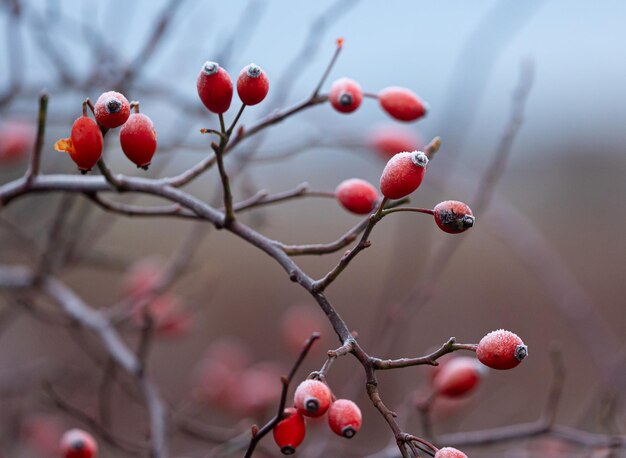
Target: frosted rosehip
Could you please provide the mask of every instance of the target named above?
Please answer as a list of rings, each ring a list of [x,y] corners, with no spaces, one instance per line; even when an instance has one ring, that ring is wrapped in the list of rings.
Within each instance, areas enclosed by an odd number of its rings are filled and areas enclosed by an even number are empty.
[[[428,161],[427,155],[420,151],[404,152],[394,155],[387,163],[382,173],[380,181],[380,189],[384,196],[390,199],[399,199],[404,197],[415,191],[420,185],[423,179]]]
[[[362,415],[358,406],[350,400],[344,399],[339,399],[333,402],[328,411],[328,417],[329,425],[333,432],[340,436],[351,438],[360,430],[362,423]]]
[[[328,386],[320,381],[316,380],[304,380],[297,388],[294,395],[294,399],[295,407],[304,415],[312,417],[318,417],[323,415],[330,407],[332,395]]]
[[[88,117],[83,115],[76,119],[71,130],[70,138],[63,138],[56,142],[54,146],[55,150],[69,153],[71,158],[77,165],[82,174],[91,170],[101,157],[103,148],[103,136],[96,122]]]
[[[509,331],[500,329],[491,332],[482,338],[478,345],[476,352],[478,358],[482,363],[491,368],[501,370],[506,370],[516,367],[528,354],[527,346],[523,342],[520,337]]]
[[[139,168],[147,169],[151,162],[157,147],[157,135],[153,123],[149,117],[142,113],[133,113],[120,130],[120,144],[125,155]]]
[[[35,142],[36,132],[35,126],[30,122],[19,120],[9,120],[0,127],[0,164],[9,163],[15,163],[25,158],[33,148]]]
[[[389,87],[380,91],[378,95],[379,102],[384,111],[394,118],[398,120],[407,122],[416,120],[424,116],[427,112],[426,105],[418,96],[408,89],[400,87]]]
[[[97,456],[98,450],[97,444],[91,434],[79,429],[73,429],[64,433],[61,439],[60,445],[62,456],[65,458],[93,458]]]
[[[433,208],[435,221],[438,227],[445,232],[452,234],[461,233],[474,226],[475,219],[470,208],[464,202],[452,201],[445,201],[438,204]]]
[[[363,96],[360,85],[354,80],[347,78],[340,78],[333,83],[329,92],[329,100],[334,109],[342,113],[351,113],[358,109],[362,102]]]
[[[229,74],[215,62],[208,61],[203,64],[197,79],[197,89],[199,97],[208,110],[219,115],[225,112],[229,109],[232,100],[233,92],[233,85]]]
[[[297,447],[301,444],[304,439],[306,431],[306,425],[303,417],[295,408],[291,407],[286,409],[285,410],[285,418],[278,423],[273,429],[273,436],[276,443],[280,448],[281,452],[286,455],[290,455],[294,454]]]
[[[242,69],[237,80],[237,90],[240,100],[246,105],[255,105],[264,100],[268,93],[269,89],[269,81],[266,74],[258,65],[251,63]]]
[[[457,449],[450,447],[445,447],[438,450],[435,455],[435,458],[468,458],[466,454]]]
[[[379,199],[379,194],[375,187],[368,182],[361,179],[353,178],[344,181],[339,184],[335,190],[335,194],[340,204],[346,209],[357,214],[369,214],[374,208]]]
[[[455,357],[446,362],[444,366],[439,370],[432,381],[433,387],[438,395],[451,398],[461,397],[470,393],[478,386],[482,378],[484,366],[480,365],[475,358],[465,357]]]
[[[97,122],[101,125],[108,128],[115,128],[120,126],[126,122],[130,115],[130,104],[123,94],[113,91],[109,91],[100,95],[95,104],[94,111]]]
[[[327,324],[323,320],[323,316],[318,309],[312,307],[308,304],[296,304],[287,309],[281,318],[280,323],[280,331],[283,339],[290,350],[296,353],[300,353],[307,338],[309,338],[313,332],[318,332],[326,328]],[[310,350],[315,351],[323,345],[319,345],[314,347]]]
[[[393,125],[386,125],[375,129],[368,137],[368,146],[378,153],[382,159],[388,160],[396,154],[405,151],[413,151],[421,149],[423,143],[419,136],[410,130]]]

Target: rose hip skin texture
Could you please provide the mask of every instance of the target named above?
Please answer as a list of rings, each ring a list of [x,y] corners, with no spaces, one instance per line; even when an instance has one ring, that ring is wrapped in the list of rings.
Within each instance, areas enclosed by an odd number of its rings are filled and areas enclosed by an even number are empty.
[[[128,101],[123,94],[113,91],[108,91],[99,96],[95,104],[94,111],[97,122],[101,125],[108,128],[115,128],[124,124],[128,119],[130,115],[130,106]]]
[[[266,74],[260,67],[252,63],[242,69],[237,80],[237,90],[240,100],[246,105],[252,106],[257,104],[264,100],[269,90],[269,81]]]
[[[197,79],[197,89],[199,97],[207,109],[212,112],[220,115],[229,109],[232,100],[233,92],[233,85],[229,74],[215,62],[206,61],[203,65]]]
[[[84,173],[92,169],[102,155],[103,143],[103,138],[100,129],[95,121],[85,116],[80,116],[73,124],[71,131],[70,138],[65,138],[56,142],[54,146],[56,150],[69,153],[71,158],[77,165],[79,170]]]
[[[502,330],[493,331],[482,338],[478,345],[476,353],[479,360],[485,365],[493,369],[502,370],[507,370],[515,367],[528,355],[528,349],[521,339],[516,334],[500,329]]]
[[[311,417],[318,417],[323,415],[329,409],[331,402],[331,392],[327,385],[317,380],[304,380],[297,388],[294,395],[294,400],[295,406],[301,414]]]
[[[383,159],[388,160],[396,154],[405,151],[413,151],[421,149],[422,145],[421,139],[411,131],[401,127],[385,125],[374,130],[368,138],[368,145],[378,153]]]
[[[425,172],[428,159],[423,152],[414,151],[410,153],[406,152],[398,153],[389,160],[382,173],[380,181],[380,189],[384,196],[390,199],[399,199],[404,197],[415,191],[420,185],[424,177]]]
[[[436,205],[433,210],[435,221],[438,227],[446,233],[457,234],[465,231],[473,226],[475,222],[475,219],[470,208],[465,203],[457,201],[445,201]]]
[[[361,179],[354,178],[343,181],[336,187],[335,194],[340,204],[346,209],[357,214],[369,214],[374,208],[379,199],[379,194],[375,187],[366,181]]]
[[[434,458],[468,458],[467,455],[457,449],[450,447],[445,447],[436,452],[436,453]]]
[[[64,433],[61,439],[60,447],[63,458],[93,458],[97,456],[98,449],[97,444],[93,437],[88,433],[79,429],[73,429]]]
[[[455,357],[447,362],[436,375],[433,380],[433,386],[438,395],[450,398],[454,398],[461,397],[468,394],[476,388],[481,380],[482,376],[479,363],[474,358],[466,357]]]
[[[120,130],[120,141],[123,152],[128,158],[139,167],[146,169],[150,164],[157,147],[156,131],[150,118],[142,113],[133,113]]]
[[[333,83],[329,92],[329,100],[334,109],[342,113],[351,113],[358,109],[362,102],[363,97],[360,85],[356,82],[348,78],[340,78]]]
[[[340,436],[351,438],[360,430],[362,423],[362,415],[358,406],[352,401],[344,399],[337,399],[330,407],[328,411],[328,417],[329,425],[333,432]]]
[[[306,429],[304,418],[295,408],[291,407],[286,409],[285,410],[285,418],[276,425],[273,430],[273,436],[276,443],[280,448],[282,453],[286,455],[290,455],[295,453],[295,449],[301,444],[305,437]]]
[[[427,110],[425,105],[418,96],[408,89],[400,87],[389,87],[382,90],[378,93],[379,102],[384,111],[397,120],[408,122],[417,120],[425,115]]]

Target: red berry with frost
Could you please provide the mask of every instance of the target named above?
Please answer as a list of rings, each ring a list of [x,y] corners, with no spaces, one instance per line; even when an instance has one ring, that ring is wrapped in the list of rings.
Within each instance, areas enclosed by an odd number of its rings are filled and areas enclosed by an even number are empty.
[[[233,85],[229,74],[215,62],[207,61],[203,65],[197,79],[197,89],[199,97],[208,110],[219,115],[225,112],[229,109],[232,100],[233,92]]]
[[[388,160],[396,154],[405,151],[413,151],[421,149],[423,143],[419,136],[410,130],[393,125],[386,125],[376,129],[368,136],[368,146],[378,153],[383,159]]]
[[[284,410],[285,418],[278,423],[273,429],[273,436],[276,443],[280,448],[281,452],[286,455],[290,455],[294,454],[297,447],[301,444],[305,437],[306,429],[304,418],[302,416],[295,408],[291,407]]]
[[[84,115],[76,119],[72,127],[70,137],[61,139],[55,143],[54,148],[58,151],[67,152],[83,174],[91,170],[101,157],[103,148],[103,137],[99,127],[95,121]]]
[[[128,119],[130,115],[130,104],[123,94],[113,91],[108,91],[99,96],[95,104],[94,110],[96,121],[102,126],[109,128],[115,128],[124,124]]]
[[[422,151],[415,151],[413,152],[404,152],[396,154],[389,160],[382,173],[380,181],[380,189],[384,196],[390,199],[399,199],[404,197],[415,191],[419,187],[423,180],[428,160],[427,156]]]
[[[120,141],[122,149],[127,158],[137,165],[138,168],[147,169],[150,164],[157,147],[157,135],[153,123],[149,117],[142,113],[133,113],[120,130]]]
[[[456,201],[445,201],[436,205],[433,210],[435,221],[438,227],[445,232],[452,234],[457,234],[465,231],[473,226],[475,222],[475,218],[469,206],[462,202]]]
[[[297,388],[294,395],[294,400],[295,406],[301,414],[311,417],[318,417],[323,415],[330,407],[332,395],[328,386],[320,381],[316,380],[304,380]]]
[[[93,458],[97,456],[98,450],[97,444],[93,437],[88,433],[79,429],[72,429],[63,434],[60,445],[62,456],[65,458]]]
[[[457,449],[450,447],[445,447],[443,448],[438,450],[435,455],[434,457],[437,458],[468,458],[466,454]]]
[[[255,105],[264,100],[268,93],[269,89],[269,81],[266,74],[258,65],[251,63],[242,69],[237,80],[237,90],[240,100],[246,105]]]
[[[333,432],[340,436],[351,438],[360,430],[362,423],[362,415],[358,406],[352,401],[345,399],[339,399],[333,402],[328,411],[328,417],[329,425]]]
[[[456,357],[448,361],[437,373],[432,382],[434,388],[437,394],[444,397],[453,398],[461,397],[470,394],[479,384],[482,378],[484,368],[475,358],[465,357]]]
[[[346,209],[357,214],[369,214],[374,208],[379,199],[379,194],[375,187],[365,180],[353,178],[344,181],[336,187],[335,194],[340,204]]]
[[[334,109],[342,113],[351,113],[358,109],[362,102],[363,98],[362,90],[359,84],[355,81],[348,78],[340,78],[333,83],[329,92],[329,100]]]
[[[509,331],[500,329],[496,331],[491,332],[482,338],[478,345],[476,352],[478,359],[485,365],[491,368],[501,370],[506,370],[516,367],[528,354],[527,346],[523,342],[520,337]]]
[[[408,89],[400,87],[389,87],[380,91],[378,95],[379,102],[382,108],[392,117],[398,120],[407,122],[416,120],[422,117],[426,114],[427,110],[425,103],[414,93]]]

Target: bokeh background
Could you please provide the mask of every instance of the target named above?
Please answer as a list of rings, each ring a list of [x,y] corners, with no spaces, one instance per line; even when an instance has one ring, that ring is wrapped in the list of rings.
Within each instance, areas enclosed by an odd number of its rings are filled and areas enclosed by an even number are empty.
[[[370,93],[392,85],[411,87],[431,108],[425,120],[402,126],[427,141],[438,134],[444,143],[413,203],[427,208],[449,198],[471,203],[509,122],[512,94],[524,65],[532,65],[534,76],[521,126],[489,210],[477,215],[477,226],[465,235],[424,305],[409,293],[420,283],[439,250],[455,238],[441,233],[424,215],[402,214],[387,218],[374,230],[372,247],[362,253],[327,293],[366,348],[376,352],[382,319],[403,301],[409,303],[406,314],[396,318],[398,341],[383,357],[418,356],[455,336],[462,342],[476,342],[491,329],[515,330],[530,347],[530,357],[515,372],[491,373],[477,393],[463,403],[435,412],[435,433],[475,430],[534,420],[543,412],[552,376],[551,348],[557,343],[567,370],[557,422],[594,432],[620,434],[625,426],[620,400],[625,386],[624,240],[626,111],[625,4],[618,0],[599,2],[563,0],[513,2],[497,1],[294,2],[286,1],[57,1],[18,1],[3,2],[0,11],[0,83],[5,96],[0,107],[3,126],[15,119],[35,120],[38,93],[46,87],[50,95],[50,116],[44,152],[45,173],[75,173],[72,162],[51,148],[55,140],[66,135],[83,99],[121,85],[129,99],[138,99],[158,130],[160,148],[147,175],[174,175],[200,160],[210,149],[197,129],[216,126],[217,120],[205,112],[196,95],[195,78],[204,60],[217,60],[234,76],[250,61],[263,66],[272,82],[268,100],[244,113],[243,124],[308,97],[333,54],[337,37],[345,38],[344,49],[323,90],[342,75],[354,78]],[[309,307],[325,338],[300,372],[301,378],[322,365],[325,351],[337,343],[314,302],[289,281],[273,261],[227,233],[209,232],[195,248],[190,266],[171,289],[192,315],[190,330],[177,337],[156,339],[148,367],[172,405],[190,404],[194,371],[208,346],[225,337],[235,337],[248,348],[252,361],[272,361],[287,367],[294,355],[285,342],[282,317],[296,303]],[[15,304],[14,296],[2,295],[0,305],[8,319],[0,337],[0,386],[9,387],[0,402],[3,452],[7,457],[40,456],[24,433],[24,423],[34,416],[53,418],[67,428],[81,423],[54,406],[41,384],[52,370],[57,388],[84,409],[92,409],[102,369],[83,354],[73,326],[49,324]],[[235,181],[235,194],[240,200],[263,188],[275,193],[308,181],[312,189],[331,191],[343,179],[359,176],[376,184],[385,162],[367,145],[372,131],[393,121],[369,98],[355,114],[346,117],[323,104],[270,129],[261,143],[245,142],[227,163],[235,169],[238,156],[256,147],[258,157],[299,150],[281,161],[254,162]],[[80,231],[84,257],[58,268],[58,274],[93,307],[110,307],[123,297],[126,272],[135,261],[148,258],[167,263],[194,224],[180,220],[109,217],[79,198],[71,204],[71,221]],[[245,214],[243,221],[288,244],[332,241],[359,221],[330,199],[305,199]],[[357,362],[344,357],[333,368],[329,381],[337,395],[353,397],[364,409],[364,431],[342,449],[323,427],[314,430],[300,452],[302,456],[365,456],[387,446],[392,435],[365,395]],[[44,248],[60,195],[27,197],[1,212],[2,219]],[[408,430],[420,432],[420,419],[406,396],[427,385],[426,368],[413,368],[381,374],[381,392],[390,406],[401,406]],[[466,449],[472,457],[615,456],[567,446],[547,448],[543,440],[525,440],[501,445]],[[242,417],[198,402],[192,413],[205,424],[241,431],[270,417],[268,411]],[[112,398],[116,429],[141,438],[142,410],[117,391]],[[0,260],[4,265],[28,262],[26,251],[4,224],[0,237]],[[208,456],[215,444],[173,433],[173,456]],[[140,175],[123,156],[114,132],[106,138],[106,160],[117,172]],[[214,199],[219,176],[212,170],[187,189],[206,200]],[[298,259],[308,272],[320,277],[334,265],[341,254]],[[0,179],[3,184],[23,174],[25,162],[1,164]],[[79,386],[56,373],[56,364],[77,368],[83,378]],[[165,10],[168,19],[155,49],[145,46]],[[29,382],[16,394],[10,380],[16,372]],[[127,456],[103,444],[103,456]],[[138,333],[130,326],[123,332],[132,343]],[[97,343],[86,333],[81,337],[97,350]],[[276,453],[268,437],[266,454]]]

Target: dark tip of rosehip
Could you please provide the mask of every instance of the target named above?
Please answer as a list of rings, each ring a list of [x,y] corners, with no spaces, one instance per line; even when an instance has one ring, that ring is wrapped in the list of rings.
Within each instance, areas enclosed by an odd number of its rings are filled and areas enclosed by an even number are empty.
[[[522,361],[524,358],[528,356],[528,350],[526,345],[519,345],[516,347],[515,354],[514,352],[515,357],[518,361]]]
[[[342,432],[344,437],[349,438],[353,438],[356,433],[356,432],[352,426],[348,426],[344,428]]]
[[[137,165],[137,168],[140,168],[144,170],[148,170],[150,164],[146,164],[144,165]]]
[[[285,446],[281,448],[281,452],[285,455],[291,455],[295,453],[295,448],[294,448],[290,446]]]
[[[421,167],[425,167],[428,163],[429,162],[428,158],[425,153],[424,153],[420,151],[417,151],[412,154],[411,158],[413,163],[418,166]]]
[[[77,450],[82,450],[85,446],[85,445],[84,441],[80,440],[76,440],[72,445],[72,449]]]
[[[84,175],[88,173],[89,171],[90,170],[79,169],[79,170],[82,176],[83,175]]]
[[[203,72],[208,75],[212,75],[218,72],[219,70],[219,66],[220,65],[215,62],[208,61],[204,63],[203,68]]]
[[[469,215],[465,215],[462,221],[463,227],[467,229],[473,227],[475,220],[475,219],[473,216]]]
[[[261,74],[261,68],[255,64],[250,64],[247,69],[247,74],[249,77],[256,78],[260,76]]]
[[[339,96],[338,100],[340,105],[345,106],[349,106],[353,104],[353,98],[351,94],[346,92],[342,92]]]
[[[307,400],[306,398],[304,405],[306,410],[311,413],[315,413],[319,410],[320,406],[320,403],[318,399],[314,398],[308,398]]]
[[[121,102],[115,98],[111,98],[106,101],[106,109],[109,114],[113,114],[117,113],[121,110],[122,106]]]

